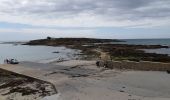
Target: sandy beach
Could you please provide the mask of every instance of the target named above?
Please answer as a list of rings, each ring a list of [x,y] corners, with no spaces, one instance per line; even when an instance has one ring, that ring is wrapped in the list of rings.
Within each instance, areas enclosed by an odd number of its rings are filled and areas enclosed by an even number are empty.
[[[15,72],[33,77],[50,82],[55,85],[55,87],[58,92],[57,94],[49,96],[42,98],[42,100],[169,100],[170,98],[170,90],[169,86],[170,82],[170,75],[165,72],[151,71],[144,71],[122,70],[113,70],[101,68],[96,68],[95,61],[73,60],[69,60],[71,61],[66,61],[58,63],[56,62],[48,64],[37,63],[29,62],[21,62],[21,64],[13,66],[9,65],[6,65],[5,67],[1,65],[1,69],[2,67],[4,68]]]
[[[64,100],[169,100],[169,98],[170,88],[168,88],[170,83],[169,77],[170,79],[170,77],[167,73],[163,72],[142,71],[131,71],[113,70],[109,70],[99,69],[94,66],[94,62],[91,62],[91,66],[88,61],[87,65],[87,61],[83,62],[84,61],[67,61],[69,62],[64,62],[59,64],[62,65],[83,66],[79,63],[81,62],[84,66],[84,63],[86,63],[85,68],[99,70],[94,74],[96,75],[91,75],[87,77],[85,77],[73,78],[65,83],[68,88],[61,89],[61,98]],[[72,87],[71,89],[69,88]]]
[[[170,0],[0,0],[0,100],[170,100]]]

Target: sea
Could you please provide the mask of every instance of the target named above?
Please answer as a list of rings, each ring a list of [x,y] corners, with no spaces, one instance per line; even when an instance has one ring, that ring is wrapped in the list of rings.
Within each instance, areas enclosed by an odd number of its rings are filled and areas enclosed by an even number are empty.
[[[62,59],[65,60],[76,59],[78,58],[78,54],[82,51],[78,50],[70,49],[65,47],[61,47],[43,46],[36,46],[20,45],[16,45],[11,43],[8,44],[0,43],[0,64],[2,64],[4,60],[4,59],[9,58],[7,59],[12,58],[16,59],[20,61],[33,61],[42,63],[46,63],[51,62]],[[144,45],[163,45],[170,46],[170,39],[124,39],[122,40],[127,42],[118,42],[116,43],[127,44]],[[144,51],[147,52],[152,53],[165,54],[169,54],[170,56],[170,48],[166,49],[167,48],[163,48],[161,49],[148,49]],[[58,53],[53,53],[56,52]]]
[[[58,60],[58,61],[60,60],[64,60],[75,59],[79,56],[76,55],[81,52],[79,50],[69,49],[65,47],[59,47],[43,46],[32,46],[24,45],[8,44],[0,43],[0,64],[4,63],[4,59],[17,59],[19,61],[30,61],[34,62],[47,63],[52,62]]]
[[[126,44],[141,45],[158,45],[169,46],[170,47],[170,39],[124,39],[122,40],[126,42],[119,42],[119,44]],[[164,54],[168,54],[170,57],[170,48],[162,48],[160,49],[144,49],[145,52],[151,53]]]
[[[126,42],[119,42],[122,43],[129,44],[142,45],[163,45],[170,46],[170,39],[124,39],[122,40]]]

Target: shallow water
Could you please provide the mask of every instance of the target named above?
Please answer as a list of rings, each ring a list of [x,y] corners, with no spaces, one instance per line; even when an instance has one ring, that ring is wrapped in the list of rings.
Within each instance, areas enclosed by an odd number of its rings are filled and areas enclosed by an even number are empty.
[[[168,54],[170,57],[170,48],[163,48],[159,49],[144,49],[145,52],[150,53],[165,54]]]
[[[142,45],[161,45],[170,46],[170,39],[127,39],[123,40],[127,42],[118,42],[121,44],[127,44]],[[170,55],[170,48],[162,48],[160,49],[145,49],[145,52],[151,53],[166,54]]]
[[[38,62],[45,61],[51,61],[56,60],[60,58],[62,58],[66,60],[70,58],[74,58],[77,53],[80,53],[76,50],[70,49],[63,47],[59,47],[43,46],[35,46],[21,45],[5,44],[0,44],[0,63],[3,63],[4,59],[9,58],[14,58],[19,60],[20,61],[34,61]],[[58,53],[52,53],[54,52],[60,52]]]
[[[119,42],[125,44],[129,44],[142,45],[165,45],[170,46],[170,39],[125,39],[123,40],[127,42]]]

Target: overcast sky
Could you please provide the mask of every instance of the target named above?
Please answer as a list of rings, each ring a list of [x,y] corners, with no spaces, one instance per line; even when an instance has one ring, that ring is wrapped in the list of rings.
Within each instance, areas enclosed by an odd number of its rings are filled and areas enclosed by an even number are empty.
[[[0,41],[9,40],[27,40],[32,39],[43,38],[47,36],[60,37],[80,37],[113,38],[121,39],[124,38],[170,38],[170,0],[0,0]]]

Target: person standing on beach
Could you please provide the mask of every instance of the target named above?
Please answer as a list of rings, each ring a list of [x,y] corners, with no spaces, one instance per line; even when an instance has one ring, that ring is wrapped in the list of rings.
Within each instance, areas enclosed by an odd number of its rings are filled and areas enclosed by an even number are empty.
[[[6,61],[7,59],[7,64],[9,64],[9,60],[7,58]]]

